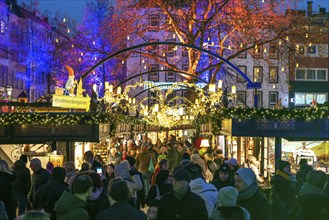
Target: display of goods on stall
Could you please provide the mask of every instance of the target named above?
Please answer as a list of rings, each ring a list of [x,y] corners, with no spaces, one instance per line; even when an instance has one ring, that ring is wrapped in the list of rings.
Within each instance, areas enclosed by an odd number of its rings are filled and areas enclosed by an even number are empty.
[[[95,155],[100,155],[103,161],[103,162],[107,161],[108,153],[108,147],[105,145],[101,144],[97,144],[93,149],[94,156]]]

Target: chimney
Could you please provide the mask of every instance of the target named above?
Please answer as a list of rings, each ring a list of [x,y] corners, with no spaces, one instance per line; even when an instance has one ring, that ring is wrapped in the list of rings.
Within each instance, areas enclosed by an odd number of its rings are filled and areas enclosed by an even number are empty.
[[[326,8],[321,7],[319,10],[319,14],[322,15],[322,14],[326,14]]]
[[[312,7],[313,5],[313,1],[308,1],[307,4],[307,15],[308,17],[312,17],[313,16],[313,12]]]

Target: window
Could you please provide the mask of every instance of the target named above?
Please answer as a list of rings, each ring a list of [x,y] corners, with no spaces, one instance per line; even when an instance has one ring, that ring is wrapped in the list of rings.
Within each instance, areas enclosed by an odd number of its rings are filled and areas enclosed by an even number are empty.
[[[0,68],[0,85],[5,86],[9,85],[8,84],[8,67],[3,65],[1,65]]]
[[[255,45],[258,46],[254,48],[253,53],[254,58],[262,58],[263,47],[261,46],[259,46]]]
[[[241,75],[241,74],[237,72],[237,82],[246,82],[245,78],[242,76]],[[245,74],[247,75],[247,67],[245,66],[237,66],[238,68],[239,69]]]
[[[328,100],[328,93],[308,93],[299,92],[295,93],[295,105],[310,105],[314,99],[317,103],[322,104]]]
[[[151,45],[153,46],[148,46],[147,49],[148,49],[148,53],[154,55],[158,53],[159,46],[157,45]],[[159,42],[159,40],[157,39],[151,39],[150,38],[149,43],[155,42]]]
[[[276,107],[276,106],[278,102],[278,92],[274,91],[270,91],[269,94],[269,107],[271,108]]]
[[[278,57],[278,49],[276,43],[270,43],[269,50],[269,55],[270,59],[277,59]]]
[[[261,107],[259,108],[263,107],[263,102],[262,104],[263,100],[263,95],[262,97],[263,93],[261,91],[257,91],[258,105],[258,107]],[[253,97],[253,101],[254,99],[256,97]],[[254,91],[253,94],[255,94]],[[253,102],[254,104],[254,101]]]
[[[152,81],[159,81],[159,72],[153,72],[155,73],[150,73],[149,76],[149,80]],[[155,71],[159,70],[159,64],[151,64],[149,70],[150,71]]]
[[[269,70],[269,82],[272,83],[278,83],[278,68],[276,67],[270,67]]]
[[[174,72],[170,72],[172,71],[166,73],[166,79],[164,79],[168,82],[175,82],[176,80],[176,73]]]
[[[178,48],[174,45],[165,45],[167,46],[166,49],[167,49],[166,52],[166,56],[169,57],[174,57],[176,54],[176,48]],[[166,40],[166,42],[176,42],[176,40],[174,39],[170,39]]]
[[[236,101],[236,105],[239,106],[246,106],[246,92],[244,91],[237,91],[236,96],[237,97]]]
[[[256,82],[262,82],[262,80],[263,70],[261,66],[254,66],[253,77],[253,81]]]
[[[307,69],[303,68],[299,68],[295,70],[295,79],[298,80],[304,80],[321,81],[326,81],[328,78],[327,69],[323,69],[311,68]]]
[[[5,25],[5,21],[3,20],[1,20],[0,23],[0,31],[3,35],[4,34],[6,29]]]
[[[317,46],[315,45],[311,45],[313,46],[308,46],[307,49],[307,54],[311,56],[316,56],[317,54]]]
[[[159,15],[149,15],[148,18],[148,26],[149,30],[158,30],[159,28]]]

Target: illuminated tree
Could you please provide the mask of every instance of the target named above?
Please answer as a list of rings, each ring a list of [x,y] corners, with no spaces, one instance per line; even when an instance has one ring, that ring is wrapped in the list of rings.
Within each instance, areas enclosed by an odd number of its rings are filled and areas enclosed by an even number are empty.
[[[131,39],[143,39],[144,43],[152,41],[147,33],[151,31],[165,39],[205,48],[215,52],[224,58],[230,61],[245,52],[255,56],[256,52],[264,45],[273,42],[277,44],[289,44],[286,37],[289,36],[299,34],[301,30],[290,28],[303,16],[299,14],[290,12],[291,6],[296,1],[287,1],[235,0],[215,0],[211,1],[189,0],[150,0],[134,1],[118,0],[117,14],[109,25],[114,30],[110,33],[113,40],[112,45],[122,49],[127,46],[127,38],[122,37],[127,35]],[[213,69],[211,77],[211,81],[215,81],[223,63],[214,59],[208,59],[208,62],[204,62],[200,66],[202,52],[187,48],[188,66],[187,72],[199,76],[204,72]],[[135,53],[142,53],[145,58],[153,60],[174,70],[181,71],[178,60],[172,61],[166,57],[163,53],[178,50],[178,47],[161,47],[158,53],[150,53],[143,51],[136,50]],[[149,24],[152,15],[159,16],[159,22],[155,21],[156,25]],[[163,36],[170,32],[170,36]],[[184,48],[179,49],[184,52]]]

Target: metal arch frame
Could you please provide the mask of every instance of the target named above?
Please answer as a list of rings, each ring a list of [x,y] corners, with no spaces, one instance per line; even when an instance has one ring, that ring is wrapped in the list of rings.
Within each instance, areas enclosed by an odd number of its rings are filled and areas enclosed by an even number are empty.
[[[116,52],[103,59],[97,63],[93,66],[81,76],[82,80],[90,73],[99,66],[114,57],[125,52],[139,48],[156,45],[168,45],[181,46],[194,49],[211,55],[227,64],[239,73],[247,82],[247,89],[254,89],[254,107],[258,109],[258,100],[257,89],[262,87],[260,82],[252,82],[247,75],[240,70],[240,69],[230,62],[217,54],[210,51],[193,45],[180,43],[181,42],[150,42],[129,47]]]
[[[248,89],[255,88],[261,88],[261,83],[257,82],[252,82],[246,74],[245,74],[238,68],[233,64],[224,58],[210,51],[193,45],[185,44],[178,42],[149,42],[151,43],[146,43],[133,46],[123,49],[103,59],[97,63],[82,75],[82,79],[83,79],[90,73],[99,66],[114,57],[125,52],[139,48],[156,45],[168,45],[181,46],[191,48],[211,55],[221,60],[225,63],[232,67],[235,70],[247,81],[247,87]]]

